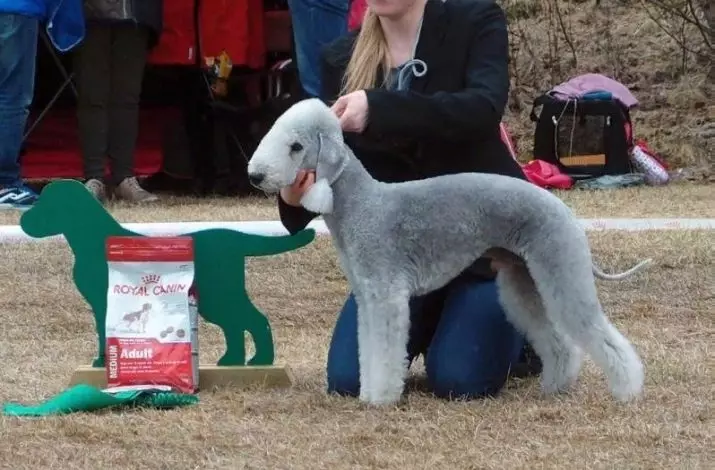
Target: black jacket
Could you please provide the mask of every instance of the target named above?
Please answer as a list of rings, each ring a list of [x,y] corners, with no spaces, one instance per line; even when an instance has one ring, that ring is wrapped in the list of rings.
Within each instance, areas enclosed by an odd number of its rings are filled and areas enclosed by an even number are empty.
[[[150,37],[149,46],[152,47],[157,43],[163,28],[163,0],[84,0],[84,11],[87,21],[92,22],[131,22],[148,28],[150,32]]]
[[[500,136],[499,126],[508,97],[509,86],[508,63],[508,38],[505,13],[497,4],[489,0],[428,0],[415,56],[427,63],[427,73],[421,77],[413,77],[409,91],[395,91],[380,89],[368,90],[368,126],[362,134],[346,134],[344,139],[374,178],[387,182],[397,182],[463,172],[496,173],[526,179],[520,166],[510,155]],[[322,75],[323,88],[321,98],[329,104],[337,99],[343,75],[357,33],[353,32],[331,43],[323,52]],[[285,204],[279,196],[279,210],[282,223],[291,234],[304,228],[317,214]],[[480,260],[466,272],[484,278],[494,277],[485,260]]]

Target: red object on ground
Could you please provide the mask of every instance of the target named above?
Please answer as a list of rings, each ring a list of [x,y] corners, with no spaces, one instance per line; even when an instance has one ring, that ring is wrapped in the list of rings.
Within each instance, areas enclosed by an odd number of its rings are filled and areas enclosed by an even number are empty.
[[[573,179],[569,176],[563,173],[553,164],[540,160],[533,160],[521,166],[529,181],[543,188],[570,189],[574,183]]]
[[[79,148],[78,129],[75,109],[59,109],[48,112],[40,123],[29,136],[25,145],[25,153],[21,159],[22,177],[28,179],[83,178],[83,167]],[[139,137],[135,154],[135,172],[140,176],[153,174],[160,170],[163,161],[162,150],[162,137],[163,127],[161,123],[166,122],[178,114],[178,110],[163,108],[161,109],[141,109],[140,114]]]
[[[224,49],[231,59],[234,66],[245,66],[256,69],[264,67],[266,51],[264,32],[264,12],[262,0],[214,0],[200,3],[199,20],[201,54],[200,63],[204,66],[204,57],[217,57]],[[149,64],[193,65],[196,60],[197,47],[194,14],[194,0],[171,0],[164,3],[164,30],[156,47],[152,51],[148,59]]]
[[[563,174],[556,166],[542,160],[533,160],[528,163],[520,165],[528,180],[532,183],[544,188],[570,189],[574,183],[573,179],[567,175]],[[518,161],[517,156],[516,148],[506,125],[503,121],[500,125],[500,136],[513,159]]]

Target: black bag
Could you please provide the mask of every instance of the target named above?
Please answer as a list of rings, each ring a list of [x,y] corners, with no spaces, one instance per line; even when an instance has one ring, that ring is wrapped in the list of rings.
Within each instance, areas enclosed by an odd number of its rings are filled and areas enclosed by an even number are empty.
[[[618,100],[607,95],[596,98],[562,100],[547,93],[538,97],[534,102],[530,117],[536,124],[534,139],[533,157],[556,165],[561,171],[575,179],[583,179],[609,175],[625,174],[631,172],[629,152],[633,145],[632,126],[629,110]],[[543,108],[537,117],[537,107]]]

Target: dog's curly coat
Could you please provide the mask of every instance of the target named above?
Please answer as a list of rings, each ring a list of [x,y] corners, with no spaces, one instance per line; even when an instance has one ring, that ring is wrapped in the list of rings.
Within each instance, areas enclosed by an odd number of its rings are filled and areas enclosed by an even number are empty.
[[[343,141],[340,125],[332,111],[317,98],[298,102],[280,116],[258,146],[249,163],[247,174],[254,185],[271,194],[294,182],[299,168],[316,170],[316,181],[300,202],[306,209],[322,214],[338,252],[341,265],[357,301],[361,401],[373,404],[390,404],[400,400],[408,367],[406,348],[409,328],[409,299],[444,286],[481,256],[490,256],[510,263],[496,275],[500,298],[509,320],[527,337],[544,364],[540,385],[545,393],[565,391],[575,382],[581,366],[583,348],[606,373],[614,398],[624,401],[640,396],[644,379],[643,363],[630,343],[606,318],[598,298],[594,276],[618,280],[641,268],[648,260],[619,275],[605,275],[593,265],[588,240],[583,228],[560,198],[524,180],[491,174],[463,173],[401,183],[386,184],[373,179]]]

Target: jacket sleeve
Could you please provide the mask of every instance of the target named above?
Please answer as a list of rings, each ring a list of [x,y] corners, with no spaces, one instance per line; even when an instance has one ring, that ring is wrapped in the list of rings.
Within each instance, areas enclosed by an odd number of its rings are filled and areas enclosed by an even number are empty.
[[[82,0],[49,0],[46,4],[46,10],[45,27],[48,37],[55,49],[62,53],[68,52],[80,44],[85,38],[86,30],[85,19]]]
[[[508,36],[505,13],[497,4],[492,3],[471,13],[468,26],[472,32],[468,45],[468,56],[466,70],[466,87],[458,92],[438,92],[428,95],[408,90],[396,91],[377,89],[366,91],[368,102],[368,122],[366,133],[408,138],[418,135],[422,138],[433,138],[461,140],[493,129],[499,125],[508,99],[509,86],[508,61]],[[428,63],[427,77],[430,72]]]
[[[304,229],[313,219],[319,215],[308,210],[302,207],[297,207],[289,205],[283,201],[279,194],[277,197],[278,201],[279,216],[282,224],[291,235],[294,235]]]
[[[281,222],[290,234],[295,234],[306,227],[311,221],[319,215],[302,207],[297,207],[286,204],[278,194],[278,202],[279,214]],[[336,100],[339,93],[341,77],[339,71],[330,65],[325,59],[324,53],[321,57],[321,98],[326,104],[330,105]]]

